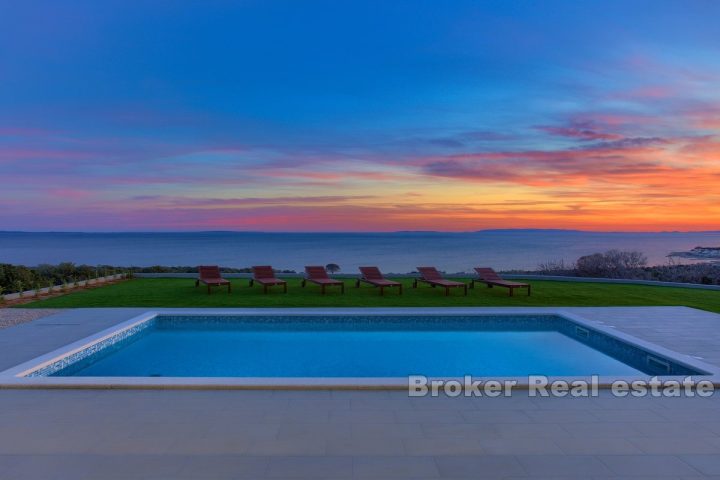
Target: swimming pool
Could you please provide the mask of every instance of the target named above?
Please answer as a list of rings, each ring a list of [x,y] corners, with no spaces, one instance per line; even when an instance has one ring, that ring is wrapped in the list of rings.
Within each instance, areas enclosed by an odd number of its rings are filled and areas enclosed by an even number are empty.
[[[340,315],[324,314],[302,315],[225,315],[215,314],[193,315],[148,313],[65,349],[15,369],[14,374],[21,377],[86,378],[229,378],[396,378],[418,375],[433,377],[456,377],[466,375],[485,377],[514,377],[541,375],[564,377],[589,376],[703,375],[707,373],[701,369],[629,341],[625,337],[561,315],[521,314],[505,315]]]

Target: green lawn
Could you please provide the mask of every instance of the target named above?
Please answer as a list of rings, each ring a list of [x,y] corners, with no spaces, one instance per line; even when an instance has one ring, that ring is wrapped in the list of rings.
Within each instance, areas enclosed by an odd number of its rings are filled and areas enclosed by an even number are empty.
[[[354,288],[354,280],[346,279],[346,293],[342,296],[337,289],[329,289],[325,297],[320,294],[319,287],[311,285],[301,289],[299,280],[289,280],[289,292],[285,295],[277,286],[265,295],[260,287],[250,288],[246,279],[233,279],[234,290],[231,294],[216,288],[210,296],[203,287],[195,288],[193,279],[136,279],[108,286],[83,291],[22,305],[21,308],[131,307],[347,307],[436,306],[625,306],[682,305],[720,313],[720,291],[650,286],[542,281],[532,281],[533,293],[531,297],[518,290],[515,297],[508,297],[506,289],[497,288],[489,289],[479,285],[464,298],[460,289],[452,290],[450,297],[445,297],[443,290],[422,285],[417,289],[411,289],[411,279],[404,279],[405,289],[403,296],[398,295],[396,289],[388,290],[383,298],[378,295],[378,290],[365,285],[358,289]]]

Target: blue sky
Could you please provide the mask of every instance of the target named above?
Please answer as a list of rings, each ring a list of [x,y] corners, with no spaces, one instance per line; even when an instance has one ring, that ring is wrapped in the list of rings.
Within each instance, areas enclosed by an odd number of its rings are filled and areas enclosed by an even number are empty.
[[[209,229],[318,230],[474,229],[493,227],[534,227],[602,229],[706,229],[720,219],[719,201],[720,57],[720,2],[674,2],[421,2],[224,2],[32,1],[0,1],[0,172],[8,185],[0,195],[0,219],[4,229],[57,230]]]

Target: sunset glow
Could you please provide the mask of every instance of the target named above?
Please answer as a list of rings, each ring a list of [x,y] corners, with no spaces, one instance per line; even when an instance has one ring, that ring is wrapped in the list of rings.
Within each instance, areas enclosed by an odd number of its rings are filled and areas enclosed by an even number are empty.
[[[132,7],[126,2],[2,2],[0,32],[0,230],[221,230],[318,231],[475,230],[491,228],[555,228],[640,231],[720,230],[720,4],[709,2],[562,2],[551,8],[544,2],[456,2],[441,11],[435,2],[249,2],[164,2]]]

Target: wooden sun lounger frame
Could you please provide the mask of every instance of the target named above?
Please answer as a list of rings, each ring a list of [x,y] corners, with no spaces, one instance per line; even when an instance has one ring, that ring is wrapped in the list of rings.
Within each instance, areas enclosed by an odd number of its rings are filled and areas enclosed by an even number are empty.
[[[486,284],[488,288],[492,288],[496,286],[507,288],[509,289],[509,296],[513,296],[514,289],[519,288],[526,288],[528,297],[531,295],[531,285],[527,283],[517,282],[505,280],[496,273],[492,268],[486,267],[476,267],[475,270],[478,275],[478,277],[471,280],[470,288],[474,288],[474,283],[482,283]]]
[[[417,267],[417,269],[420,274],[420,278],[415,278],[413,282],[413,288],[418,288],[418,282],[426,283],[434,288],[439,286],[445,288],[445,296],[449,296],[449,288],[458,288],[462,287],[464,290],[464,295],[467,296],[468,292],[468,285],[462,282],[453,281],[444,279],[438,270],[434,267]]]
[[[399,287],[399,294],[402,295],[403,291],[403,285],[399,282],[386,279],[380,271],[378,267],[359,267],[361,275],[356,281],[355,287],[359,289],[361,281],[380,289],[380,296],[384,296],[384,288],[389,287]]]
[[[344,294],[345,290],[345,286],[344,282],[330,278],[327,273],[325,267],[319,266],[306,266],[305,269],[306,276],[301,283],[301,287],[304,288],[308,282],[315,283],[321,287],[321,294],[325,295],[325,290],[327,286],[341,286],[341,293]]]
[[[254,283],[256,282],[263,286],[263,293],[268,294],[268,288],[277,285],[283,285],[283,293],[287,293],[287,281],[277,278],[271,266],[252,266],[253,274],[253,278],[249,282],[249,286],[253,287]]]
[[[227,285],[228,293],[231,293],[231,282],[228,280],[223,278],[221,274],[218,266],[198,266],[198,277],[195,282],[195,287],[198,287],[201,282],[207,286],[207,293],[210,294],[212,286],[222,286]]]

